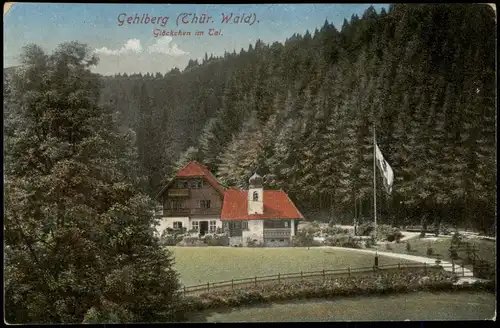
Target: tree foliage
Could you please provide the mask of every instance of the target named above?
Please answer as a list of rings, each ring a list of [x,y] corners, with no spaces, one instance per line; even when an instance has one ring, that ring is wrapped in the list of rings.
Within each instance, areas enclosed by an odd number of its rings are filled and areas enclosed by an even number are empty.
[[[120,132],[111,109],[97,105],[100,89],[99,78],[90,72],[90,67],[98,62],[88,47],[76,42],[62,43],[52,54],[45,54],[39,46],[31,45],[24,49],[21,66],[10,74],[5,85],[5,213],[4,217],[5,257],[5,306],[6,320],[10,323],[75,323],[146,322],[171,320],[177,298],[178,283],[177,274],[172,268],[172,255],[160,248],[153,234],[153,219],[150,213],[151,200],[139,190],[140,174],[136,168],[137,156],[133,143],[134,133]]]
[[[151,172],[161,169],[171,175],[174,162],[190,147],[197,149],[197,157],[225,182],[245,186],[251,170],[259,170],[266,180],[266,188],[284,188],[306,216],[322,219],[332,215],[347,217],[351,222],[353,213],[362,217],[373,216],[371,127],[376,126],[379,147],[394,170],[396,180],[391,197],[385,196],[381,187],[379,194],[379,218],[387,220],[406,216],[418,223],[423,215],[438,217],[457,224],[468,223],[488,229],[493,226],[495,197],[495,51],[496,29],[495,14],[489,6],[477,4],[396,4],[378,13],[371,7],[360,17],[354,15],[339,29],[327,21],[313,33],[294,34],[283,43],[266,44],[259,40],[247,49],[193,63],[184,71],[173,70],[160,78],[138,75],[105,79],[102,101],[106,103],[115,97],[123,110],[124,125],[136,126],[140,98],[129,91],[144,85],[152,100],[150,115],[162,114],[164,118],[152,120],[154,135],[143,140],[139,148],[158,139],[162,147],[144,148],[156,153],[168,144],[171,156],[162,157],[147,174],[153,189],[159,189]],[[258,130],[249,131],[250,120],[259,122],[250,124]],[[159,136],[169,130],[170,139]]]

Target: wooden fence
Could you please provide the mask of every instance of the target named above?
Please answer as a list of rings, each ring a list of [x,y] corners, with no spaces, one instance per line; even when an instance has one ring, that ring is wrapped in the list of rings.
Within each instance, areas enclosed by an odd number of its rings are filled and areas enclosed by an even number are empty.
[[[321,278],[326,281],[326,277],[339,276],[347,276],[371,273],[383,270],[389,271],[393,270],[410,269],[415,268],[427,270],[428,269],[443,269],[443,265],[432,265],[424,263],[399,263],[395,265],[383,265],[368,267],[361,267],[353,268],[349,267],[342,269],[312,271],[308,272],[304,271],[292,273],[279,273],[274,275],[258,276],[215,282],[208,282],[203,284],[190,286],[183,286],[182,291],[185,295],[189,293],[202,292],[207,292],[213,290],[226,288],[229,289],[234,290],[236,286],[247,285],[252,285],[257,286],[259,283],[275,281],[279,284],[281,281],[298,279],[302,280],[308,278]],[[464,271],[457,266],[457,270],[455,270],[455,265],[452,272],[457,276],[461,276]]]

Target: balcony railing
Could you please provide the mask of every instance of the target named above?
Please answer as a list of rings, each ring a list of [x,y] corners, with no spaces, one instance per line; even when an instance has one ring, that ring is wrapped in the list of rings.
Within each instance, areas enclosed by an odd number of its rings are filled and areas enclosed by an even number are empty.
[[[268,228],[270,229],[265,229],[263,230],[263,234],[264,238],[289,238],[291,235],[291,228]]]
[[[193,208],[191,209],[185,208],[181,209],[164,209],[163,212],[163,216],[167,216],[186,215],[216,215],[220,214],[221,209],[219,208],[210,208],[206,209],[202,208]]]
[[[179,188],[175,189],[169,189],[168,192],[168,196],[171,197],[189,197],[190,193],[190,189],[184,188],[180,189]]]

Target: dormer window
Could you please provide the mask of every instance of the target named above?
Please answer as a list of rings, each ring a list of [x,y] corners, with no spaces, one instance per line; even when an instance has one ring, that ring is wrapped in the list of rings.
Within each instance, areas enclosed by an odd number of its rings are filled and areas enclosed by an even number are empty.
[[[258,193],[259,192],[255,191],[253,193],[253,201],[258,201],[259,195],[258,197]]]

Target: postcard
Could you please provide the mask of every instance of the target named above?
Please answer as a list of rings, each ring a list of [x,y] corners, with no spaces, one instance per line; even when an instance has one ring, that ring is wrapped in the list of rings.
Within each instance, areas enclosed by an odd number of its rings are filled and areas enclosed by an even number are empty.
[[[496,5],[483,4],[186,4],[8,3],[4,5],[4,266],[5,322],[11,324],[110,324],[192,322],[339,322],[496,320]]]

